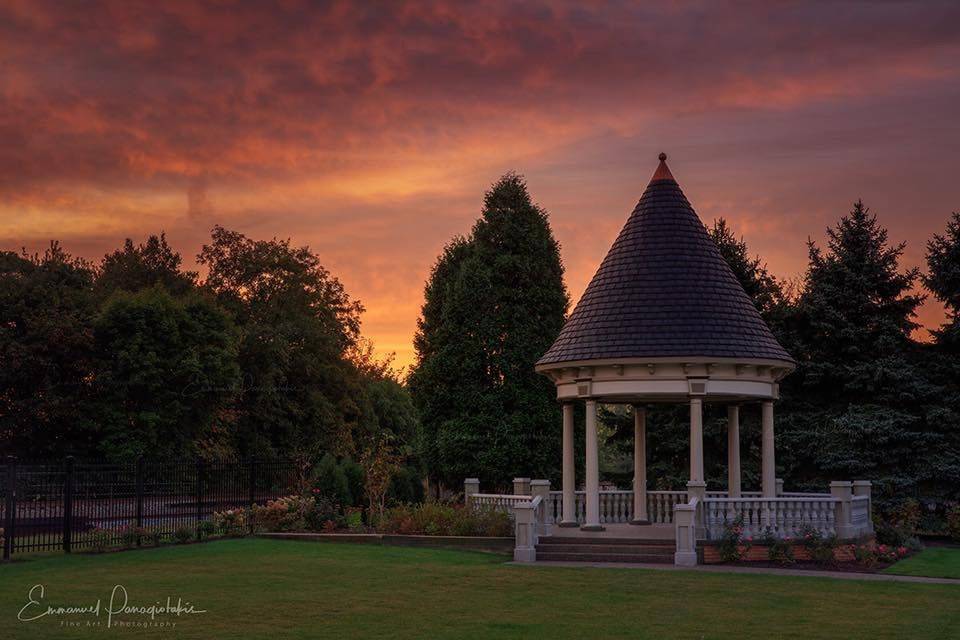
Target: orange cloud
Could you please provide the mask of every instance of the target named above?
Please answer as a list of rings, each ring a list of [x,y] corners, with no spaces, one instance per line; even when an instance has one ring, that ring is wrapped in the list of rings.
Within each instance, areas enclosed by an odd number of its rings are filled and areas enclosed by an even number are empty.
[[[130,236],[165,230],[189,259],[214,223],[311,245],[367,308],[365,332],[405,364],[413,358],[410,342],[429,266],[450,236],[468,231],[479,210],[483,190],[505,169],[526,172],[535,197],[549,210],[564,253],[571,293],[578,296],[644,187],[658,151],[668,150],[676,174],[705,221],[724,215],[781,276],[797,275],[805,265],[804,239],[817,236],[859,196],[874,206],[894,237],[908,240],[907,261],[920,264],[924,242],[958,206],[954,183],[960,139],[953,112],[960,96],[960,7],[951,2],[927,2],[922,13],[908,3],[831,6],[756,2],[730,10],[715,3],[628,5],[558,2],[236,3],[114,1],[74,6],[56,2],[5,2],[0,12],[0,246],[36,248],[54,237],[93,259]],[[940,312],[931,304],[923,320],[935,326]]]

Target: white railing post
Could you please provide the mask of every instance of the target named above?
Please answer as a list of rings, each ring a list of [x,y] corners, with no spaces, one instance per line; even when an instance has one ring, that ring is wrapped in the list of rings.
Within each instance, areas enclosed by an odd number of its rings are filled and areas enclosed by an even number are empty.
[[[468,478],[464,480],[464,500],[465,506],[470,507],[471,505],[471,496],[480,493],[480,481],[476,478]]]
[[[531,478],[518,477],[513,479],[513,495],[531,495],[530,489],[531,489]]]
[[[852,482],[852,493],[856,496],[867,496],[867,524],[865,533],[874,534],[872,515],[872,482],[868,480],[856,480]]]
[[[551,497],[550,484],[549,480],[537,479],[531,481],[531,494],[534,499],[540,497],[542,508],[542,518],[538,518],[538,535],[550,535],[553,522],[553,518]]]
[[[857,537],[857,532],[852,522],[852,511],[851,507],[852,495],[852,483],[848,481],[831,481],[830,486],[831,493],[835,501],[835,525],[837,536],[842,540],[847,540]]]
[[[676,541],[676,547],[674,559],[675,566],[693,566],[697,564],[695,521],[698,508],[698,500],[694,497],[689,504],[675,504],[674,509],[674,518]]]
[[[776,478],[775,484],[776,496],[778,497],[783,495],[784,480],[781,478]]]

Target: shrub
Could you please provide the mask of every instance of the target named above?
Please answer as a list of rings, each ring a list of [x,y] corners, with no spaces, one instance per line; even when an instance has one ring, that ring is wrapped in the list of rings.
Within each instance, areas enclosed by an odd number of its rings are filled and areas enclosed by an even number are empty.
[[[205,539],[211,537],[216,534],[218,530],[215,524],[208,520],[204,520],[198,523],[196,531],[199,539]]]
[[[401,467],[392,477],[387,492],[387,500],[388,504],[418,504],[423,502],[424,498],[424,491],[420,476],[412,467]]]
[[[103,553],[114,546],[114,539],[116,532],[112,530],[98,527],[88,532],[88,540],[91,548],[94,552]]]
[[[768,548],[768,559],[782,566],[792,565],[795,561],[790,538],[779,538],[775,533],[771,527],[767,527],[763,535],[762,543]]]
[[[190,541],[194,537],[195,533],[194,529],[188,525],[184,524],[176,528],[173,534],[174,541],[178,544],[184,544]]]
[[[909,549],[904,546],[893,547],[883,544],[876,545],[868,543],[862,544],[851,545],[856,562],[867,568],[873,568],[879,563],[893,563],[903,558],[909,554]]]
[[[153,528],[145,528],[144,533],[145,539],[153,546],[160,546],[163,538],[163,533],[161,529],[155,527]]]
[[[145,534],[145,529],[130,525],[120,528],[119,533],[123,546],[128,548],[136,546],[141,537]]]
[[[327,498],[337,506],[341,508],[353,505],[353,498],[351,494],[347,476],[343,469],[330,453],[324,455],[312,472],[312,496]]]
[[[346,478],[351,500],[350,504],[345,506],[363,506],[365,492],[364,488],[365,474],[362,466],[350,458],[346,458],[341,463],[341,467]]]
[[[247,535],[247,518],[246,511],[242,508],[238,508],[219,512],[214,512],[213,517],[213,523],[216,528],[222,535],[234,537]]]
[[[358,507],[348,509],[344,517],[346,527],[352,531],[361,531],[365,529],[363,522],[363,510]]]
[[[492,508],[484,508],[486,509],[475,510],[471,515],[478,523],[476,535],[486,536],[507,537],[514,535],[513,523],[508,513]],[[462,509],[463,513],[469,513],[466,509]]]
[[[960,505],[955,505],[947,511],[946,524],[947,522],[947,530],[951,538],[956,542],[960,542]]]
[[[510,536],[514,532],[510,515],[493,509],[468,509],[459,504],[447,504],[436,502],[429,502],[418,505],[399,505],[386,510],[383,517],[377,523],[377,529],[386,533],[431,535],[478,536]]]
[[[810,526],[805,526],[801,531],[800,543],[804,546],[813,561],[818,564],[828,566],[835,564],[835,557],[834,553],[839,543],[836,535],[824,536],[820,530]]]
[[[893,523],[896,528],[905,534],[904,537],[915,534],[920,522],[922,514],[920,504],[916,499],[908,498],[900,503],[893,513]]]
[[[881,520],[875,524],[875,536],[878,543],[897,547],[903,545],[908,537],[909,537],[905,530],[889,522]]]
[[[0,548],[4,547],[5,541],[5,533],[4,529],[0,526]]]
[[[331,521],[333,529],[341,528],[347,525],[344,517],[333,503],[327,498],[321,497],[316,499],[310,499],[305,506],[304,521],[303,525],[307,530],[316,531],[324,530],[329,532],[330,527],[326,524]]]
[[[734,562],[742,560],[746,552],[750,548],[750,544],[743,536],[743,525],[744,519],[742,513],[735,518],[733,522],[725,522],[723,534],[721,535],[719,547],[719,554],[723,562]]]
[[[316,502],[314,498],[310,497],[305,498],[301,496],[288,496],[269,501],[264,506],[258,505],[252,505],[250,517],[256,529],[270,531],[282,531],[301,530],[305,528],[308,516],[316,507]]]

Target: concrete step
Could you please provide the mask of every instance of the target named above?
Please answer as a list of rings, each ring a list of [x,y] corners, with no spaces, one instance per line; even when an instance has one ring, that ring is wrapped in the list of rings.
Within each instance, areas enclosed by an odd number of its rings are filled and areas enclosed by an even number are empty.
[[[550,544],[537,544],[536,549],[538,554],[543,552],[558,553],[597,553],[627,555],[631,554],[662,555],[672,558],[675,550],[673,546],[633,545],[612,544],[608,545],[589,545],[552,543]]]
[[[559,561],[574,562],[611,563],[650,563],[673,564],[673,554],[632,553],[628,554],[599,552],[595,553],[580,552],[576,553],[568,552],[543,551],[537,550],[536,561]]]

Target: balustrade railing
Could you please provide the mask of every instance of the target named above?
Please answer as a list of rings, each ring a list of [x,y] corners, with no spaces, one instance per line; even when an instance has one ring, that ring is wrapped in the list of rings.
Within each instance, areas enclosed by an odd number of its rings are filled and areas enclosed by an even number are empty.
[[[743,537],[760,537],[768,530],[778,538],[797,537],[807,528],[813,528],[825,535],[836,534],[836,499],[828,495],[817,495],[816,497],[738,498],[708,498],[702,503],[703,513],[703,523],[708,539],[716,540],[722,536],[726,524],[732,523],[739,517],[743,518]]]
[[[629,490],[607,490],[600,492],[600,523],[605,524],[628,523],[634,518],[634,492]],[[684,491],[648,491],[647,496],[648,519],[655,524],[669,524],[673,522],[673,507],[677,504],[686,503],[688,494]],[[545,517],[548,524],[561,522],[563,518],[562,509],[562,491],[551,491],[545,505]],[[576,491],[575,496],[576,519],[579,524],[585,522],[585,491]]]
[[[653,524],[668,524],[673,523],[674,517],[674,506],[677,504],[683,504],[688,502],[688,496],[686,491],[647,491],[647,501],[648,519]]]
[[[468,496],[470,505],[474,508],[482,508],[498,510],[511,513],[514,507],[521,503],[530,501],[531,497],[527,495],[514,495],[492,494],[475,493]]]

